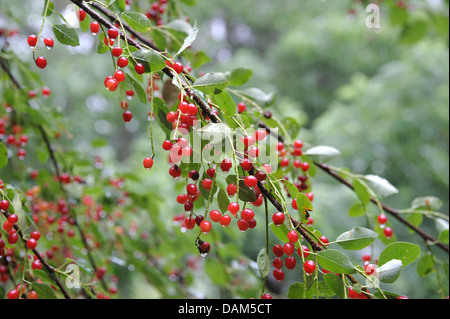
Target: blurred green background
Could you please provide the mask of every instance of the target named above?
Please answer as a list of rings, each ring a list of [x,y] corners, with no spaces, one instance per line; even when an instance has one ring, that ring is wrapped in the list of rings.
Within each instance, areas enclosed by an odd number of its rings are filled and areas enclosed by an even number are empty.
[[[201,71],[227,71],[237,67],[247,67],[253,69],[253,75],[247,87],[256,86],[268,92],[276,92],[278,98],[272,110],[277,117],[294,116],[302,126],[299,137],[309,145],[330,145],[340,150],[342,155],[331,164],[348,168],[355,173],[381,175],[399,189],[399,194],[382,199],[385,203],[395,208],[408,208],[415,197],[430,195],[439,197],[443,203],[441,212],[448,215],[449,171],[449,118],[448,1],[437,0],[421,1],[406,1],[408,9],[398,5],[396,1],[381,1],[381,31],[366,28],[365,2],[347,1],[285,0],[276,2],[265,0],[197,0],[195,6],[182,6],[184,13],[197,23],[199,33],[193,49],[203,50],[212,60],[201,67]],[[52,89],[51,103],[63,112],[70,138],[63,137],[62,142],[84,154],[102,156],[106,168],[103,174],[128,176],[127,187],[131,193],[149,196],[159,219],[170,224],[172,217],[182,212],[174,200],[174,192],[179,191],[168,175],[164,153],[157,154],[155,168],[147,174],[141,174],[142,158],[150,152],[147,108],[133,100],[130,104],[134,114],[133,121],[124,126],[117,97],[105,92],[103,79],[112,72],[111,59],[95,53],[98,40],[88,33],[80,34],[81,46],[76,48],[57,46],[46,54],[50,66],[40,72],[43,83]],[[319,171],[314,181],[315,225],[330,239],[356,225],[365,225],[365,218],[350,218],[347,214],[348,208],[357,200],[355,195]],[[0,0],[1,9],[14,15],[21,34],[12,40],[11,47],[21,59],[31,61],[25,38],[27,34],[35,33],[41,22],[42,1],[17,1]],[[404,270],[400,278],[393,286],[397,292],[403,292],[412,298],[437,298],[435,274],[419,278],[413,264]],[[222,239],[230,250],[228,257],[238,262],[241,249],[253,261],[264,242],[263,228],[251,234],[226,234]],[[132,275],[120,291],[127,297],[158,296],[157,290]],[[193,279],[192,294],[196,296],[225,296],[208,279],[198,275]],[[394,231],[399,240],[423,244],[421,239],[409,233],[403,226],[392,221]],[[283,284],[270,283],[274,291],[285,292],[295,274],[290,274]],[[435,223],[425,220],[422,227],[431,234],[436,234]],[[165,136],[159,130],[155,135],[156,144],[160,146]],[[184,249],[194,254],[193,236]],[[66,1],[54,1],[57,8],[64,9]],[[175,263],[180,263],[184,257],[173,257]],[[179,241],[187,234],[177,234],[175,238]],[[377,243],[372,249],[379,250],[383,244]],[[438,253],[439,257],[448,260],[448,255]],[[361,254],[355,254],[355,261],[360,262]],[[243,265],[232,264],[236,270]],[[148,2],[140,1],[143,8]]]

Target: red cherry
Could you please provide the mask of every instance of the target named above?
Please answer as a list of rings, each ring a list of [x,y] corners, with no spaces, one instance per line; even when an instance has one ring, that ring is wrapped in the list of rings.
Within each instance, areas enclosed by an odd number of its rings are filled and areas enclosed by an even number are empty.
[[[145,72],[145,68],[143,64],[139,63],[136,63],[135,67],[135,71],[139,74],[143,74]]]
[[[123,68],[127,66],[128,64],[128,59],[126,57],[122,56],[120,57],[119,58],[117,62],[118,67]]]
[[[371,275],[373,275],[376,271],[376,266],[372,264],[368,264],[363,268],[365,269],[365,273],[370,276]]]
[[[17,223],[18,221],[18,216],[14,214],[12,214],[8,216],[8,221],[13,224]]]
[[[11,232],[8,236],[7,241],[8,239],[9,244],[15,244],[18,240],[19,238],[16,232],[14,231],[15,232]]]
[[[285,215],[281,212],[276,212],[272,217],[272,219],[274,223],[276,226],[280,226],[284,223],[285,219]]]
[[[232,197],[236,194],[237,190],[237,186],[234,184],[229,184],[227,187],[227,192],[228,196]]]
[[[221,170],[226,173],[228,173],[232,167],[232,160],[227,158],[228,159],[224,159],[221,164]]]
[[[266,293],[264,293],[261,297],[261,299],[272,299],[272,296],[270,294]]]
[[[31,238],[28,240],[27,241],[27,247],[31,250],[35,249],[37,245],[37,241],[35,239]]]
[[[49,49],[53,48],[54,44],[54,40],[51,38],[49,37],[44,39],[44,43],[47,47]]]
[[[223,215],[220,220],[220,224],[224,227],[228,227],[231,222],[231,217],[228,215]]]
[[[40,239],[41,235],[39,231],[32,231],[30,235],[30,238],[32,238],[36,240],[36,241]]]
[[[122,116],[124,121],[126,122],[130,122],[133,116],[131,112],[129,111],[125,111]]]
[[[94,22],[91,22],[90,26],[90,30],[93,35],[95,35],[99,32],[100,28],[100,24],[96,21],[92,21]]]
[[[114,39],[116,39],[118,37],[119,33],[118,29],[114,27],[113,27],[109,29],[108,30],[108,34],[109,38]]]
[[[392,228],[388,227],[386,227],[383,231],[384,234],[388,239],[392,237],[393,233],[393,232]]]
[[[106,81],[106,86],[109,91],[114,92],[117,88],[119,84],[120,83],[116,80],[117,79],[111,78]]]
[[[240,230],[240,231],[244,232],[245,231],[249,228],[248,222],[243,219],[239,219],[237,222],[237,225]]]
[[[178,62],[177,62],[173,64],[173,68],[175,71],[176,72],[179,74],[183,72],[184,67],[182,63]]]
[[[233,202],[228,205],[228,211],[230,211],[230,212],[233,216],[236,215],[240,208],[239,204],[235,202]]]
[[[287,235],[288,239],[290,242],[295,244],[299,239],[299,235],[297,231],[293,230],[289,231]]]
[[[188,184],[186,188],[187,193],[192,196],[196,195],[198,191],[198,189],[196,185],[194,184]]]
[[[323,235],[320,237],[320,240],[326,247],[329,243],[329,241],[327,237]]]
[[[303,142],[300,140],[296,140],[294,143],[294,147],[298,149],[301,149],[303,146]]]
[[[32,269],[37,270],[43,269],[42,268],[42,264],[39,259],[37,259],[33,261],[32,265]]]
[[[3,224],[3,229],[7,232],[11,231],[13,228],[14,226],[15,225],[8,220],[4,220],[6,221]]]
[[[46,61],[45,57],[39,56],[41,57],[38,57],[35,61],[36,64],[39,68],[44,69],[47,65],[47,59]]]
[[[28,45],[33,48],[36,46],[37,42],[38,39],[36,35],[33,34],[33,35],[28,36],[27,41]]]
[[[245,112],[246,108],[246,104],[244,102],[240,102],[237,106],[238,112],[241,113]]]
[[[383,214],[380,214],[377,218],[378,222],[383,225],[384,224],[386,224],[388,220],[387,216],[386,215],[382,213]]]
[[[19,290],[15,289],[10,290],[7,294],[7,299],[18,299],[20,295],[20,294]]]
[[[310,168],[310,166],[308,162],[302,162],[301,165],[301,169],[305,172],[307,172]]]
[[[210,222],[206,220],[203,220],[200,224],[200,228],[202,232],[206,234],[207,233],[210,231],[212,226]]]
[[[213,180],[206,178],[202,181],[202,185],[204,189],[209,191],[210,190],[211,190],[213,182]]]
[[[115,71],[114,75],[114,79],[115,79],[119,82],[121,82],[125,80],[125,73],[122,71],[120,70],[116,70],[118,71]]]
[[[7,211],[10,205],[9,201],[5,199],[1,201],[0,204],[0,209],[5,212],[6,211]]]
[[[221,220],[222,216],[221,212],[217,210],[212,210],[209,215],[211,220],[214,222],[219,222]]]
[[[86,12],[82,9],[80,9],[82,8],[78,9],[77,14],[77,16],[80,22],[83,22],[86,16]]]
[[[187,229],[193,229],[195,227],[196,223],[194,218],[190,217],[189,217],[185,219],[185,225]]]
[[[253,210],[247,208],[245,209],[241,212],[241,218],[246,221],[250,221],[254,218],[255,214],[253,211]]]
[[[295,244],[291,243],[292,242],[288,242],[284,244],[283,249],[285,254],[289,256],[293,254],[295,251]]]
[[[284,250],[282,246],[278,244],[277,244],[273,246],[272,251],[277,257],[282,257],[284,254]]]
[[[316,267],[315,261],[309,260],[305,262],[303,266],[304,269],[307,274],[311,274],[315,271]]]
[[[48,97],[51,93],[51,92],[50,88],[46,87],[44,87],[41,89],[41,93],[44,97]]]
[[[303,258],[307,258],[309,256],[310,252],[309,248],[307,246],[303,245],[302,244],[301,248],[299,248],[298,247],[297,252],[299,255],[303,255]]]
[[[255,176],[251,175],[250,175],[246,177],[244,181],[245,185],[246,185],[251,188],[256,186],[258,182],[258,180]]]
[[[283,271],[284,270],[278,269],[274,269],[273,271],[273,275],[276,280],[278,281],[282,281],[284,279],[285,275]]]
[[[114,57],[118,57],[122,55],[123,51],[123,49],[119,46],[115,46],[117,47],[113,47],[112,50],[112,54]]]
[[[283,265],[283,262],[281,258],[277,257],[275,258],[274,259],[272,263],[273,266],[278,269],[281,269]]]
[[[152,168],[154,160],[150,157],[146,157],[143,161],[143,165],[145,169],[150,170]]]
[[[285,262],[286,268],[291,270],[295,268],[296,264],[296,259],[292,256],[290,256],[286,258]]]
[[[169,151],[172,147],[173,145],[171,141],[167,140],[165,141],[164,141],[162,146],[164,150]]]

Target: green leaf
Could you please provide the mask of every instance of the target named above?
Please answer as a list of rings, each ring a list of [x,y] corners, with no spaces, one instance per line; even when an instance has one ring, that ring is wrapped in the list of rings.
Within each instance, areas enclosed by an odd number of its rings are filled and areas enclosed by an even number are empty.
[[[255,202],[257,199],[254,190],[250,188],[246,185],[245,184],[244,180],[239,180],[239,199],[245,202]]]
[[[400,260],[404,267],[409,264],[415,261],[420,255],[420,247],[417,245],[405,242],[395,242],[385,247],[381,253],[378,260],[378,265],[381,266],[391,260],[396,259]]]
[[[126,10],[126,1],[124,0],[111,0],[109,3],[108,7],[113,11],[118,13],[122,12]]]
[[[76,30],[70,27],[69,27],[65,24],[56,24],[54,25],[53,26],[53,31],[57,40],[62,44],[73,46],[77,46],[80,44],[78,36]]]
[[[178,19],[174,20],[165,25],[166,29],[169,29],[181,32],[187,34],[185,35],[189,35],[190,34],[192,30],[192,26],[186,21],[182,19]]]
[[[295,199],[296,198],[297,209],[300,215],[301,221],[302,223],[307,221],[307,220],[310,216],[310,212],[314,211],[313,210],[313,206],[310,200],[304,193],[300,192],[296,195]]]
[[[169,111],[169,109],[164,100],[161,99],[157,97],[153,97],[153,109],[155,116],[158,121],[161,128],[166,134],[169,137],[172,131],[172,124],[167,121],[167,115]]]
[[[343,233],[336,238],[336,243],[340,245],[343,248],[347,250],[361,250],[369,245],[378,237],[378,233],[366,228],[355,227],[351,230]]]
[[[420,197],[416,198],[412,201],[411,208],[417,210],[426,210],[437,211],[441,208],[443,204],[442,200],[437,197],[431,196],[426,196],[424,197]]]
[[[6,147],[3,143],[0,143],[0,169],[5,166],[7,165],[8,161],[8,151]]]
[[[369,203],[371,198],[370,194],[368,190],[367,186],[357,179],[354,179],[353,182],[353,186],[354,190],[358,197],[361,201],[365,205]]]
[[[132,54],[136,61],[143,64],[145,68],[145,73],[151,72],[155,73],[161,70],[166,67],[166,64],[164,58],[156,51],[152,49],[146,50],[147,49],[142,49],[132,53]]]
[[[262,278],[266,278],[269,274],[271,269],[271,265],[269,256],[267,251],[264,247],[263,249],[261,249],[257,257],[257,262],[258,268]]]
[[[323,278],[328,287],[338,296],[342,298],[345,298],[345,291],[346,289],[343,283],[342,277],[333,273],[328,273],[323,276]]]
[[[249,89],[241,90],[240,93],[256,102],[256,103],[262,107],[268,107],[274,104],[276,99],[276,94],[274,93],[270,93],[268,94],[262,91],[261,89],[257,88],[247,88]]]
[[[248,82],[251,77],[253,73],[251,69],[245,68],[237,68],[232,71],[230,77],[230,85],[238,87],[243,85]]]
[[[324,161],[324,160],[338,156],[341,154],[340,151],[333,147],[327,146],[316,146],[311,148],[304,152],[304,154],[309,156],[318,161]]]
[[[176,54],[173,57],[173,59],[180,54],[187,48],[190,47],[195,40],[199,31],[196,25],[196,23],[194,23],[194,26],[189,34],[184,40],[183,44]]]
[[[312,299],[313,297],[313,293],[312,289],[308,289],[308,287],[303,283],[298,282],[293,284],[289,286],[289,288],[287,296],[289,299]]]
[[[419,41],[421,39],[427,34],[428,30],[427,31],[428,26],[427,22],[423,21],[418,21],[407,24],[403,29],[400,38],[400,40],[402,44],[410,45],[415,43]]]
[[[289,135],[289,136],[294,137],[295,137],[299,134],[301,127],[297,120],[295,118],[291,117],[285,117],[281,120],[282,124]]]
[[[274,223],[270,223],[270,227],[273,233],[278,239],[284,243],[289,241],[287,237],[287,233],[290,231],[284,223],[280,226],[276,226]]]
[[[360,202],[358,202],[354,204],[349,208],[348,215],[351,217],[357,217],[364,216],[366,213],[366,208],[364,204]]]
[[[330,249],[318,252],[316,256],[319,264],[325,269],[329,271],[334,273],[345,274],[351,274],[355,272],[354,267],[349,258],[343,253],[337,250]]]
[[[38,283],[34,282],[30,284],[32,285],[34,292],[35,290],[37,294],[40,299],[57,299],[55,292],[53,290],[50,285],[43,283]]]
[[[147,102],[147,95],[144,89],[140,83],[133,78],[130,74],[126,73],[125,74],[127,78],[130,82],[134,89],[134,90],[142,103],[146,104]]]
[[[223,91],[218,94],[213,95],[212,98],[213,103],[217,105],[224,112],[229,116],[233,116],[236,112],[236,105],[233,99],[228,92],[224,91]]]
[[[437,218],[435,222],[436,224],[436,228],[439,234],[439,238],[438,239],[441,243],[448,244],[449,242],[449,223],[448,221],[441,218]]]
[[[53,13],[54,9],[54,3],[50,2],[49,4],[49,0],[46,0],[44,4],[44,6],[42,14],[44,17],[48,17],[49,16]],[[47,10],[44,9],[46,9],[47,7]],[[48,7],[47,6],[48,3]]]
[[[389,181],[379,176],[375,175],[366,175],[365,178],[368,183],[368,185],[377,195],[382,196],[387,196],[392,195],[398,193],[398,189],[393,186]]]
[[[224,213],[228,210],[228,206],[230,202],[230,201],[226,192],[221,188],[220,187],[217,199],[219,207],[219,208],[223,214]]]
[[[142,13],[138,12],[127,12],[129,11],[122,13],[122,16],[125,22],[134,30],[138,32],[146,32],[150,30],[151,26],[151,22],[147,17],[147,16]]]
[[[229,83],[226,77],[221,73],[210,72],[199,78],[193,83],[193,87],[206,94],[212,95],[221,93],[228,85]]]
[[[192,6],[196,5],[197,4],[197,0],[181,0],[181,2],[187,5]]]
[[[297,187],[291,182],[287,180],[283,179],[283,181],[287,189],[287,191],[291,198],[296,198],[296,197],[299,193],[299,191]]]
[[[434,269],[435,263],[432,255],[428,254],[423,256],[418,260],[417,267],[417,272],[420,277],[424,277],[428,275],[434,271]]]
[[[226,286],[229,280],[228,276],[226,272],[227,271],[222,270],[223,266],[223,265],[219,260],[212,258],[207,258],[205,262],[205,270],[209,277],[215,285],[222,286]]]
[[[376,273],[377,273],[378,278],[381,282],[388,283],[392,283],[396,281],[400,275],[402,267],[402,263],[400,260],[396,259],[392,259],[384,264],[378,268]]]

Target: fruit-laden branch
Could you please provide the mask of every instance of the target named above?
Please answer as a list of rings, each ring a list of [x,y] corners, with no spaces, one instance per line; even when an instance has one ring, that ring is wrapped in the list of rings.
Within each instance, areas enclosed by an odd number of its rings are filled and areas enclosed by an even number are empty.
[[[419,235],[428,243],[434,243],[448,253],[449,253],[449,247],[438,241],[431,236],[425,232],[413,225],[409,222],[400,216],[400,215],[396,209],[387,206],[381,203],[382,209],[391,215],[411,229]],[[325,172],[341,183],[345,185],[350,189],[354,190],[353,185],[337,174],[331,170],[329,166],[325,164],[315,163],[316,166],[320,168]],[[378,203],[376,199],[372,198],[370,199],[374,204]]]
[[[123,32],[119,31],[119,36],[130,45],[142,50],[144,47],[148,47],[160,53],[164,52],[158,48],[150,41],[144,38],[138,33],[137,33],[127,25],[123,24],[124,28],[133,36],[128,38]],[[197,95],[193,91],[187,84],[182,82],[181,84],[186,94],[195,101],[198,106],[202,109],[204,115],[210,118],[213,123],[219,123],[220,119],[211,113],[208,105]],[[106,19],[81,0],[69,0],[81,8],[95,20],[109,29],[110,28],[114,27],[113,23]],[[107,16],[110,20],[115,21],[116,17],[98,4],[94,2],[91,5]],[[174,79],[174,71],[170,67],[166,67],[161,70],[170,78]],[[135,38],[142,42],[139,42],[133,39]]]
[[[62,284],[56,275],[56,274],[52,266],[51,266],[45,261],[40,253],[34,248],[35,249],[31,249],[32,252],[45,268],[53,281],[58,287],[66,299],[71,299],[71,298]],[[21,239],[25,246],[26,248],[27,244],[27,241],[24,236],[22,231],[17,225],[13,225],[14,228]],[[3,214],[7,219],[9,215],[6,211]]]
[[[401,217],[397,210],[386,205],[381,203],[383,210],[394,217],[399,221],[405,225],[416,233],[420,236],[428,243],[434,243],[446,252],[449,253],[449,246],[439,242],[437,240],[427,233],[413,225],[405,219]],[[314,162],[315,166],[319,167],[319,168],[342,184],[354,190],[353,185],[340,176],[334,172],[332,170],[328,165],[316,162]],[[265,129],[270,135],[271,129],[266,125],[262,122],[259,122],[258,126]],[[283,136],[277,134],[276,136],[280,142],[286,143]],[[374,198],[370,198],[370,201],[375,204],[378,204],[378,201]]]
[[[53,147],[47,134],[43,126],[39,124],[37,127],[45,144],[51,160],[54,167],[56,176],[58,180],[61,191],[67,196],[67,192],[62,185],[61,174],[60,166],[56,158]],[[97,271],[97,267],[86,239],[84,232],[75,217],[75,226],[79,233],[82,240],[83,244],[87,251],[89,260],[95,272]],[[16,88],[20,90],[22,88],[20,84],[11,72],[8,66],[4,60],[0,57],[0,65],[3,70],[7,73],[11,81]],[[101,282],[104,289],[107,288],[103,278],[101,278]],[[42,261],[42,257],[37,255],[36,256]]]
[[[188,96],[194,100],[203,112],[203,114],[210,118],[213,123],[219,123],[220,121],[219,117],[215,114],[211,112],[208,106],[206,106],[202,99],[195,94],[191,89],[184,85],[184,89]],[[109,29],[113,27],[112,23],[104,18],[97,12],[88,6],[87,4],[80,0],[69,0],[77,5],[98,22]],[[284,211],[283,207],[279,201],[273,196],[261,182],[258,182],[258,186],[264,197],[268,199],[275,208],[279,211]],[[297,229],[316,251],[322,250],[317,242],[309,236],[303,227],[300,222],[296,221],[292,216],[289,216],[294,225],[299,225]],[[139,49],[143,49],[143,45],[130,37],[127,37],[123,32],[119,32],[120,37],[131,45]],[[90,4],[113,21],[115,21],[116,17],[98,4],[94,3]],[[123,26],[133,37],[142,39],[140,35],[130,28],[125,25]],[[166,67],[162,71],[172,79],[175,76],[170,68]],[[143,39],[144,46],[148,44],[149,48],[151,43],[149,40]],[[163,52],[153,45],[150,47],[159,52]],[[269,132],[271,131],[267,128]]]

